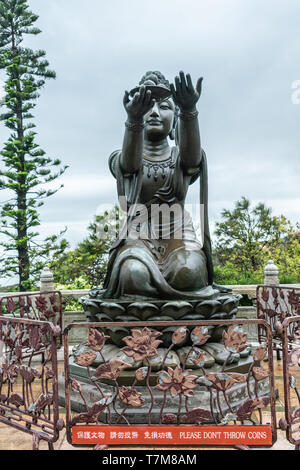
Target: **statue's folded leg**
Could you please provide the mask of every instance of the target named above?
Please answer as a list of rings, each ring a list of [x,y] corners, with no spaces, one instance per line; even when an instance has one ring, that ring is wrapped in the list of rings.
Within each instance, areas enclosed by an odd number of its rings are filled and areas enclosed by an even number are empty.
[[[200,289],[208,285],[208,280],[206,262],[206,258],[202,250],[196,251],[190,251],[183,248],[181,248],[171,253],[165,266],[162,272],[166,280],[174,289],[181,290],[191,290]]]
[[[136,294],[148,296],[156,296],[158,293],[156,288],[151,285],[151,276],[147,266],[140,261],[136,259],[127,259],[122,265],[120,270],[119,279],[119,287],[122,294]]]
[[[114,260],[114,264],[102,298],[121,298],[125,296],[131,296],[137,298],[141,297],[161,299],[181,300],[195,298],[210,298],[216,294],[207,283],[206,257],[201,251],[183,253],[184,250],[177,250],[182,251],[180,255],[169,256],[165,266],[159,266],[151,253],[146,249],[139,247],[126,247],[117,254]],[[179,288],[177,289],[171,285],[171,281]],[[167,271],[168,278],[167,280],[165,271]]]

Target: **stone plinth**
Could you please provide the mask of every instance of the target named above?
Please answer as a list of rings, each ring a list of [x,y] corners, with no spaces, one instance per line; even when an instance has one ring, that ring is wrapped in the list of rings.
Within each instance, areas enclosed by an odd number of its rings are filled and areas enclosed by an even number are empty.
[[[76,379],[80,384],[88,406],[90,407],[101,398],[100,392],[95,385],[91,384],[83,369],[84,368],[72,368],[72,378]],[[144,406],[140,408],[128,408],[126,412],[126,417],[130,424],[148,424],[148,413],[150,402],[150,397],[149,392],[146,387],[138,385],[135,390],[141,392],[145,401]],[[227,393],[228,400],[233,410],[236,410],[248,397],[247,385],[244,383],[233,386]],[[198,388],[193,397],[189,398],[189,409],[201,407],[209,412],[211,408],[210,392],[204,386]],[[155,389],[152,384],[152,391],[154,398],[154,406],[151,412],[151,424],[158,424],[164,397],[163,392]],[[168,393],[167,398],[163,411],[163,415],[172,414],[177,416],[178,408],[178,396],[172,397]],[[71,391],[71,407],[72,411],[80,413],[85,411],[84,405],[77,392]],[[242,360],[238,367],[230,366],[226,367],[226,372],[230,372],[234,371],[242,373],[248,370],[252,358]],[[65,376],[61,374],[58,381],[59,387],[59,402],[61,406],[65,406]],[[258,396],[265,396],[269,394],[269,379],[259,382],[258,389]],[[216,393],[212,391],[212,405],[215,417],[219,423],[222,419],[218,407]],[[104,394],[115,393],[115,386],[105,383],[101,380],[101,388]],[[228,406],[222,394],[219,397],[223,416],[230,412]],[[111,423],[126,424],[122,419],[118,421],[118,415],[111,407]],[[106,410],[99,417],[99,421],[108,425],[108,415]],[[124,406],[118,398],[116,401],[116,409],[121,412]],[[254,382],[252,378],[250,381],[250,392],[254,398]],[[186,412],[183,400],[181,415],[182,417]],[[127,378],[125,373],[123,376],[124,383],[127,383]],[[198,371],[193,371],[193,373],[200,375]],[[194,424],[186,421],[185,424]],[[81,374],[76,376],[76,372]],[[214,367],[211,371],[217,369]]]
[[[101,299],[98,289],[90,291],[89,296],[79,299],[82,305],[86,316],[89,322],[124,322],[124,327],[110,327],[104,329],[105,334],[110,335],[110,341],[119,347],[124,346],[123,337],[128,336],[130,330],[130,326],[125,324],[135,321],[169,321],[178,320],[182,321],[187,320],[226,320],[234,318],[238,311],[238,306],[242,295],[236,294],[222,294],[218,291],[214,291],[214,295],[200,300],[179,301],[157,300],[142,300],[138,301],[113,299]],[[176,327],[164,328],[157,327],[157,329],[163,333],[162,339],[165,347],[169,346],[171,337]],[[211,341],[217,342],[221,340],[222,334],[222,328],[212,326],[208,328]]]

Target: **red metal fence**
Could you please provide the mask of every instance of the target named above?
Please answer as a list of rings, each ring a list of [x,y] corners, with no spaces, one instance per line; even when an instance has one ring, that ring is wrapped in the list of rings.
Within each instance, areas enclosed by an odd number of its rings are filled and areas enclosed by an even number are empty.
[[[300,363],[300,316],[286,318],[281,325],[281,332],[283,356],[282,360],[283,370],[284,392],[285,418],[280,420],[280,425],[281,429],[286,431],[286,436],[289,441],[290,442],[295,445],[296,449],[300,450]]]
[[[21,294],[12,294],[8,296],[0,298],[0,315],[8,315],[15,318],[24,318],[34,320],[38,320],[51,322],[55,326],[59,326],[62,331],[62,295],[60,291],[52,291],[50,292],[41,292]],[[59,347],[62,345],[62,337],[58,337]]]
[[[257,287],[256,293],[257,303],[257,318],[266,320],[271,327],[273,339],[273,348],[277,354],[277,359],[280,359],[280,351],[282,351],[282,346],[281,342],[282,338],[281,331],[281,324],[288,318],[300,315],[300,289],[280,286],[271,286],[261,285]],[[291,325],[290,323],[286,330],[288,343],[293,341],[293,333]],[[259,327],[259,340],[263,342],[264,333]]]
[[[272,348],[272,330],[265,320],[246,320],[237,319],[224,321],[220,320],[133,322],[124,322],[69,324],[64,331],[66,414],[67,439],[70,444],[76,442],[77,430],[86,424],[95,433],[93,425],[97,424],[98,438],[90,444],[100,443],[107,425],[126,426],[129,432],[132,425],[151,426],[183,426],[187,430],[193,424],[203,431],[212,425],[224,425],[229,430],[246,425],[250,428],[258,430],[260,425],[270,425],[273,445],[277,439],[276,428],[275,393]],[[222,366],[209,365],[203,350],[209,343],[211,328],[217,328],[227,351],[225,361]],[[265,343],[257,345],[252,351],[253,358],[246,366],[247,358],[241,360],[247,349],[247,336],[242,329],[243,325],[255,325],[264,331]],[[73,328],[88,328],[85,349],[77,351],[74,361],[70,365],[68,334]],[[115,336],[117,329],[122,333],[124,345],[122,351],[114,356],[111,351],[110,334]],[[170,367],[170,353],[175,349],[186,344],[185,355],[180,364]],[[163,353],[159,367],[155,361],[159,351],[158,347],[165,338],[169,339],[170,346]],[[239,355],[240,361],[234,369],[230,367]],[[76,411],[71,409],[77,403]]]
[[[49,449],[53,449],[53,444],[58,438],[59,432],[64,426],[63,420],[59,418],[58,401],[57,340],[61,335],[60,328],[54,326],[51,322],[25,319],[11,318],[1,315],[0,320],[1,361],[0,378],[0,422],[13,427],[18,430],[31,434],[33,438],[33,449],[38,449],[40,440],[48,441]]]
[[[58,395],[57,349],[62,345],[62,299],[60,291],[25,294],[14,294],[0,298],[0,422],[32,435],[33,441],[33,449],[38,449],[40,440],[48,442],[49,449],[53,449],[53,443],[57,441],[60,430],[65,426],[63,421],[59,416]]]
[[[274,374],[272,349],[283,352],[283,370],[285,418],[280,420],[280,427],[286,431],[287,440],[300,448],[300,393],[299,388],[300,372],[300,289],[274,286],[257,286],[257,320],[219,320],[88,323],[70,324],[64,332],[66,412],[67,439],[71,443],[75,442],[74,436],[82,425],[99,429],[99,435],[110,426],[118,426],[122,435],[124,426],[129,429],[136,424],[147,429],[179,426],[189,430],[193,425],[202,430],[209,430],[211,425],[224,426],[230,430],[246,426],[258,430],[263,425],[270,426],[273,445],[276,440],[276,423]],[[62,299],[59,291],[44,293],[14,294],[0,299],[0,422],[32,435],[34,449],[38,449],[40,440],[45,440],[51,449],[65,423],[59,418],[58,393],[57,349],[62,345]],[[227,352],[225,364],[211,366],[203,350],[210,344],[211,329],[217,329]],[[75,360],[70,364],[68,335],[71,329],[87,328],[86,349],[75,349]],[[259,344],[252,348],[253,361],[242,357],[247,350],[247,337],[242,326],[257,326]],[[175,366],[170,359],[172,352],[184,347],[185,357]],[[112,342],[119,334],[125,346],[121,352],[113,354]],[[161,341],[170,345],[164,352],[159,367],[155,361],[162,345]],[[234,360],[238,355],[243,359],[234,366]]]

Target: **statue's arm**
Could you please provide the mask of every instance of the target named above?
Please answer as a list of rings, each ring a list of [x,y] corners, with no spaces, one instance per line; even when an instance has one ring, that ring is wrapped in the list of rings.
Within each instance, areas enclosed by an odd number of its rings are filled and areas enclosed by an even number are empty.
[[[193,86],[191,78],[188,73],[185,78],[184,72],[180,72],[179,77],[175,77],[175,86],[171,83],[171,89],[174,101],[180,110],[178,128],[178,137],[179,153],[182,164],[185,169],[188,170],[198,169],[201,162],[201,158],[202,154],[200,136],[198,117],[198,112],[196,108],[196,104],[200,97],[202,84],[202,78],[199,79],[195,88]]]
[[[185,115],[181,113],[181,117],[179,117],[178,141],[179,147],[179,153],[182,164],[184,168],[188,170],[199,169],[202,154],[200,136],[199,126],[198,119],[196,115],[197,112],[196,109],[189,114],[190,119],[186,120]]]
[[[128,116],[125,125],[126,127],[124,136],[120,163],[123,171],[127,173],[135,173],[141,168],[143,155],[143,141],[144,115],[154,106],[154,101],[151,96],[151,92],[146,90],[145,86],[141,86],[139,92],[135,93],[134,97],[130,101],[129,94],[126,90],[124,96],[123,103]]]
[[[141,168],[143,151],[143,121],[139,122],[131,122],[127,120],[126,125],[123,141],[122,151],[121,153],[120,162],[122,170],[126,173],[135,173]],[[131,123],[133,127],[129,128]]]

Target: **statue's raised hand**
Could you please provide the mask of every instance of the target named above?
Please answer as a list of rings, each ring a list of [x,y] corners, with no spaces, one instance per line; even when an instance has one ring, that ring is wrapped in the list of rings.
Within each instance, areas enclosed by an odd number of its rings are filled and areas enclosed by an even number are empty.
[[[194,87],[191,78],[190,74],[185,74],[181,71],[178,76],[175,77],[175,86],[170,83],[170,87],[175,104],[179,107],[181,111],[191,111],[195,108],[196,104],[200,97],[201,93],[202,86],[202,82],[203,78],[199,78],[197,82],[195,89]]]
[[[134,122],[138,121],[142,121],[145,114],[154,106],[155,100],[152,98],[150,89],[146,91],[146,87],[142,85],[139,90],[139,91],[135,93],[132,99],[130,100],[128,91],[125,91],[123,102],[126,111],[128,115],[129,120]]]

